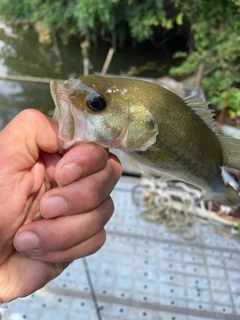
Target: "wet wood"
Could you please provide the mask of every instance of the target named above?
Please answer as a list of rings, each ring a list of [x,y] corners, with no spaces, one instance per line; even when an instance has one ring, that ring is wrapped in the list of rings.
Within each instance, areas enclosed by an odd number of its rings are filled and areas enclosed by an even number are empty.
[[[106,74],[108,69],[113,57],[115,50],[114,48],[110,48],[108,52],[108,55],[107,56],[101,72],[101,75],[105,75]]]
[[[201,81],[203,77],[204,68],[204,64],[200,64],[199,67],[196,77],[195,83],[195,87],[199,88],[201,83]]]
[[[4,80],[19,81],[31,82],[40,83],[44,83],[49,84],[52,80],[56,80],[64,82],[66,80],[60,79],[54,79],[50,78],[34,77],[30,76],[14,75],[0,75],[0,80]]]

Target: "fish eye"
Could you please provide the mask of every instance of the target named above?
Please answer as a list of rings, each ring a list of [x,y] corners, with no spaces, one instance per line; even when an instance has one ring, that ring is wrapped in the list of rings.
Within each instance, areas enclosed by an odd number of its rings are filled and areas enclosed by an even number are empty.
[[[97,94],[89,94],[86,99],[86,103],[89,109],[94,112],[98,112],[104,110],[106,106],[106,102],[104,98],[101,95]]]

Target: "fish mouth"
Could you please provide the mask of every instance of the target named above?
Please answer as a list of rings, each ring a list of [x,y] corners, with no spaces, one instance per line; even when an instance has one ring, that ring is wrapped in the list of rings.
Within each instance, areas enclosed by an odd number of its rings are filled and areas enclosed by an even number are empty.
[[[59,139],[63,141],[63,149],[68,148],[77,142],[86,142],[90,141],[86,139],[86,117],[82,111],[76,109],[71,102],[68,91],[76,89],[77,85],[81,84],[81,80],[72,80],[69,85],[69,81],[62,83],[55,81],[51,81],[50,87],[51,93],[56,107],[54,111],[53,117],[59,124],[59,128],[58,135]],[[70,85],[71,89],[65,88]]]

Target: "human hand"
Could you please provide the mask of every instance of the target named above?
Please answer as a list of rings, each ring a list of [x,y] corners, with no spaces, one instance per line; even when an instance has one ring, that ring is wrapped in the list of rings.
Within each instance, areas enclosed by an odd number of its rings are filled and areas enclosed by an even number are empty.
[[[93,253],[101,247],[105,240],[105,232],[103,228],[113,213],[113,204],[109,195],[121,175],[121,167],[119,161],[105,149],[93,144],[83,144],[75,147],[62,156],[58,152],[61,144],[57,136],[58,127],[56,122],[48,118],[36,110],[25,110],[16,117],[0,134],[0,195],[0,302],[7,302],[19,297],[24,297],[42,287],[48,282],[59,275],[68,265],[73,260]]]

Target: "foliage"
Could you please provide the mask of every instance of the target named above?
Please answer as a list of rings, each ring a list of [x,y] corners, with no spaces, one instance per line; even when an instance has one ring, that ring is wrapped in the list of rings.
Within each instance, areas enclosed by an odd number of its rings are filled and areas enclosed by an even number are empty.
[[[237,235],[239,235],[240,237],[240,224],[238,224],[237,229]]]
[[[203,79],[202,85],[210,102],[220,109],[227,107],[230,114],[240,116],[240,78],[239,74],[240,46],[240,22],[239,18],[240,8],[240,0],[220,0],[215,2],[203,0],[188,0],[184,1],[176,0],[174,2],[177,7],[181,5],[181,9],[185,17],[191,25],[191,35],[194,45],[194,49],[186,58],[182,64],[178,67],[171,69],[171,73],[177,75],[184,75],[196,73],[200,64],[203,63],[206,69],[213,69],[215,70]],[[181,53],[177,53],[175,57],[182,57]]]
[[[182,25],[183,15],[180,13],[169,18],[166,17],[166,11],[164,5],[164,0],[148,0],[144,1],[140,0],[76,0],[69,1],[65,0],[24,0],[20,1],[16,0],[0,0],[0,13],[7,19],[17,22],[27,21],[34,22],[40,21],[45,24],[48,28],[55,29],[61,28],[88,38],[93,40],[99,34],[102,36],[110,36],[112,41],[120,43],[129,35],[133,38],[140,42],[149,39],[153,38],[155,28],[160,27],[166,29],[171,29],[175,23]]]
[[[14,0],[10,2],[7,0],[0,0],[0,12],[1,16],[5,18],[8,22],[13,23],[30,22],[36,22],[40,21],[44,23],[46,27],[55,29],[60,28],[64,28],[68,29],[73,23],[72,16],[74,12],[74,1],[72,1],[70,6],[66,0],[59,0],[53,1],[49,0],[45,1],[41,0],[21,0],[23,1]]]
[[[189,52],[177,52],[174,58],[181,58],[179,67],[171,68],[171,73],[183,77],[197,72],[200,63],[204,64],[206,70],[215,70],[203,79],[202,85],[207,95],[207,99],[219,109],[226,107],[230,108],[232,114],[240,115],[240,78],[239,74],[240,64],[240,0],[156,0],[74,0],[70,1],[64,0],[0,0],[0,15],[10,22],[31,22],[36,24],[40,21],[43,26],[54,32],[59,29],[77,34],[86,40],[95,41],[99,36],[110,41],[113,46],[117,46],[123,43],[129,37],[138,42],[154,39],[156,35],[164,36],[171,28],[178,32],[179,27],[189,34],[188,38]]]

